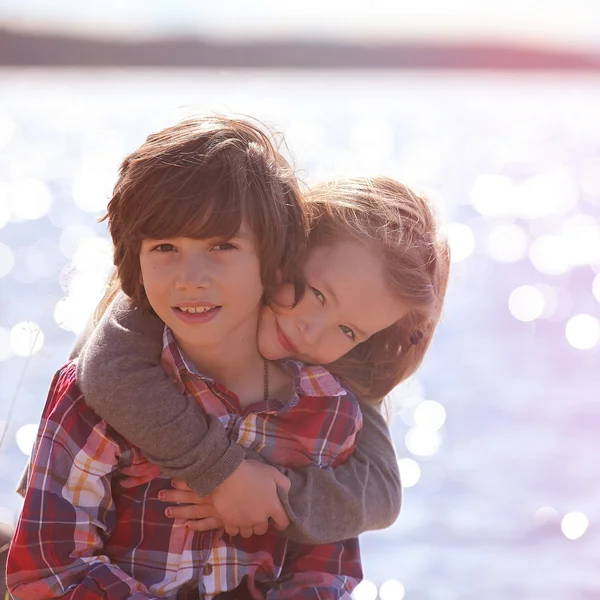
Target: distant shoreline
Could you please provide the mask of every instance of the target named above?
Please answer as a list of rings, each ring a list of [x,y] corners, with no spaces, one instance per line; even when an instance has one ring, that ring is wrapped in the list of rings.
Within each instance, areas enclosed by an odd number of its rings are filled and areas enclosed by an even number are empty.
[[[109,40],[93,39],[48,33],[27,32],[0,28],[0,66],[69,67],[125,67],[232,68],[325,69],[427,69],[539,71],[600,71],[600,55],[589,53],[492,44],[428,44],[424,43],[370,44],[347,43],[341,44],[295,41],[233,44],[210,42],[195,38],[169,38],[144,41]]]

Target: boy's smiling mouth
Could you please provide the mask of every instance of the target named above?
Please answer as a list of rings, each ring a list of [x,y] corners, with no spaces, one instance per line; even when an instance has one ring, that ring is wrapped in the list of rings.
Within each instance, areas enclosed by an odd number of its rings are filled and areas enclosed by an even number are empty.
[[[172,309],[175,315],[181,320],[187,323],[203,323],[211,320],[218,315],[222,307],[218,305],[203,303],[183,303],[173,306]]]

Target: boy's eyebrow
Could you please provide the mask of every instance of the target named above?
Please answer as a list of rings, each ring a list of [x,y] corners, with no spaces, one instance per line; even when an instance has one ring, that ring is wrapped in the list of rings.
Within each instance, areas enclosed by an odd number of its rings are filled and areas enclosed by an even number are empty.
[[[339,306],[339,302],[333,290],[325,281],[321,281],[321,287],[326,291],[328,295],[332,297],[336,304]],[[348,325],[363,338],[365,339],[369,337],[366,333],[356,326],[350,323]]]

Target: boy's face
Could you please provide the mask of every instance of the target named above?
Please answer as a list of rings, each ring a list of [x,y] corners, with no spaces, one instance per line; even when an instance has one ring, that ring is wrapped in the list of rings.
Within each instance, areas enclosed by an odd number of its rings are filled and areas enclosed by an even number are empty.
[[[276,303],[262,310],[258,330],[258,346],[262,355],[271,360],[294,357],[313,364],[327,364],[336,360],[375,333],[388,327],[402,318],[410,309],[390,292],[386,283],[382,260],[357,242],[341,241],[330,245],[313,248],[309,252],[304,272],[307,287],[303,298],[294,308],[284,308],[293,304],[294,294],[291,286],[285,284],[275,298],[283,307]]]
[[[234,238],[228,240],[214,239],[173,238],[156,240],[146,239],[141,243],[140,258],[142,282],[150,304],[158,316],[171,328],[178,343],[192,359],[202,355],[202,349],[210,349],[217,345],[233,343],[242,336],[251,340],[256,334],[257,321],[263,290],[261,281],[259,260],[255,250],[254,238],[247,225],[243,224]]]

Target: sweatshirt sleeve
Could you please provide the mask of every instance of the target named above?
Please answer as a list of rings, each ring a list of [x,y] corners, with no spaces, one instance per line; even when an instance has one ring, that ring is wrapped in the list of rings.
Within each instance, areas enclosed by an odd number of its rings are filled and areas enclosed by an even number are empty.
[[[163,324],[157,317],[142,309],[133,310],[122,293],[109,308],[80,352],[77,378],[89,405],[106,421],[141,450],[149,460],[159,466],[165,475],[183,480],[201,496],[210,493],[236,469],[244,458],[261,459],[230,441],[218,419],[206,415],[197,404],[179,392],[160,366]],[[283,534],[300,543],[317,544],[334,542],[354,537],[365,531],[385,528],[395,521],[400,511],[401,489],[397,461],[386,422],[377,407],[362,404],[363,426],[358,436],[356,448],[345,464],[330,468],[308,467],[294,471],[284,470],[292,484],[289,496],[280,488],[280,496],[292,524]]]
[[[206,496],[235,471],[245,457],[243,449],[228,439],[225,429],[216,417],[206,415],[197,403],[179,391],[160,366],[164,323],[147,310],[132,308],[127,297],[121,292],[109,307],[86,343],[80,348],[77,381],[92,409],[134,445],[138,446],[147,458],[158,466],[165,475],[184,480],[199,495]]]
[[[322,469],[311,467],[296,471],[284,471],[292,483],[289,496],[280,490],[280,497],[293,524],[283,533],[295,542],[314,544],[325,544],[354,537],[368,530],[382,529],[392,524],[399,516],[401,504],[401,485],[397,459],[386,422],[378,408],[371,405],[362,404],[363,423],[354,452],[344,464],[332,468]]]

